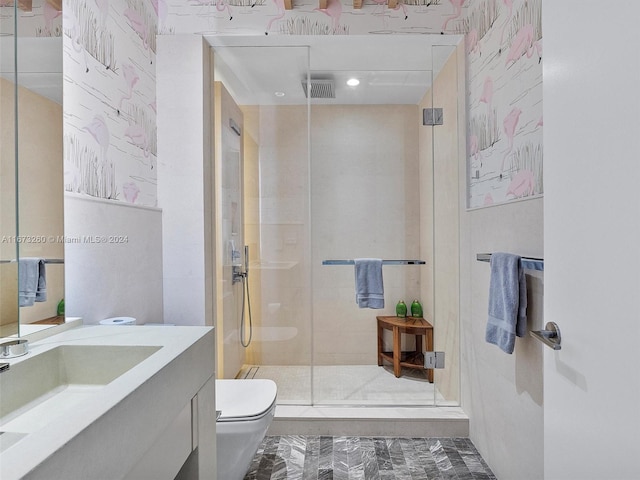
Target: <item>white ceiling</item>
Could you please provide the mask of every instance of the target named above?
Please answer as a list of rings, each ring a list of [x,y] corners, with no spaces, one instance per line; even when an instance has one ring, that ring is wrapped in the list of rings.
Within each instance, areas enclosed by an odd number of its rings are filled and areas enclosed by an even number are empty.
[[[308,71],[311,78],[332,78],[335,82],[336,100],[313,99],[312,104],[417,104],[431,84],[432,70],[437,73],[462,37],[450,35],[352,35],[348,36],[313,36],[229,37],[217,36],[205,37],[214,49],[215,80],[222,80],[240,105],[303,104],[307,102],[301,83],[306,82]],[[346,80],[351,77],[357,77],[360,81],[359,87],[347,87]],[[285,92],[285,97],[276,97],[274,92]]]
[[[258,105],[281,104],[305,104],[306,100],[302,86],[309,72],[311,77],[333,78],[335,82],[336,100],[313,99],[312,104],[417,104],[431,83],[432,70],[437,73],[462,37],[458,35],[406,35],[296,36],[204,36],[214,49],[216,70],[215,77],[223,81],[238,103]],[[47,37],[18,37],[19,64],[18,80],[20,84],[58,103],[62,104],[62,39]],[[14,77],[13,37],[0,37],[0,75],[12,81]],[[361,82],[358,87],[348,87],[345,82],[349,77],[357,77]],[[285,92],[285,97],[275,97],[275,91]]]

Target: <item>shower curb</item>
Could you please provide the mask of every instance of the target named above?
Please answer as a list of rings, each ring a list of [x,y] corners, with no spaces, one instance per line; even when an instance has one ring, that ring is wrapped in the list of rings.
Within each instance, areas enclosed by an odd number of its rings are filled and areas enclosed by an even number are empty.
[[[391,407],[342,407],[324,406],[320,407],[279,405],[276,409],[275,417],[268,431],[267,435],[319,435],[342,436],[346,435],[365,436],[438,437],[469,437],[469,419],[460,407],[407,407],[403,408]]]

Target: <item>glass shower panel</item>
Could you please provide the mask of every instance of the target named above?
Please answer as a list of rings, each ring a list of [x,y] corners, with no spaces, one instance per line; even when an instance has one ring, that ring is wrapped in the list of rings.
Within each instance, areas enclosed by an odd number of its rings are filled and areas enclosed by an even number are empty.
[[[244,244],[248,246],[248,300],[245,304],[244,340],[252,339],[244,351],[244,362],[239,378],[270,378],[278,384],[278,404],[311,404],[311,329],[309,239],[309,147],[308,101],[304,94],[308,73],[308,46],[240,46],[214,47],[216,79],[222,82],[242,112],[243,124],[242,140]]]
[[[423,367],[409,368],[416,345],[413,333],[400,335],[403,367],[397,378],[392,363],[384,359],[379,366],[377,316],[396,318],[396,302],[403,299],[409,307],[413,299],[425,301],[421,283],[422,271],[429,265],[389,264],[383,266],[384,309],[360,308],[355,302],[354,264],[327,264],[326,260],[349,260],[364,258],[423,260],[421,244],[421,193],[424,187],[420,174],[421,164],[420,137],[430,133],[422,126],[420,104],[424,99],[431,82],[431,66],[426,43],[416,56],[406,52],[399,61],[397,42],[368,39],[368,50],[358,49],[355,55],[341,52],[334,57],[343,59],[331,68],[311,51],[311,91],[318,91],[311,101],[311,186],[313,317],[313,403],[317,405],[367,405],[388,406],[433,404],[434,388]],[[383,329],[381,341],[383,351],[392,352],[394,343],[391,330]],[[358,79],[357,85],[346,83],[351,79]],[[334,94],[325,89],[328,82]]]
[[[464,130],[464,113],[460,99],[464,98],[464,70],[460,63],[464,61],[464,51],[461,46],[439,45],[432,47],[434,79],[431,93],[434,110],[433,118],[436,125],[432,126],[433,172],[433,305],[434,349],[445,353],[444,368],[434,370],[436,389],[436,405],[459,405],[460,380],[459,347],[459,261],[460,243],[459,239],[460,197],[460,164],[464,165],[466,149],[466,136]]]

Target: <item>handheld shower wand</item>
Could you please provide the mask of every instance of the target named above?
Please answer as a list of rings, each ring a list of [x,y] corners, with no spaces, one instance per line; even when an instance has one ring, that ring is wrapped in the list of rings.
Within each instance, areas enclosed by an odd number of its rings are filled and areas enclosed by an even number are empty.
[[[244,251],[244,272],[238,272],[237,275],[239,275],[243,285],[242,313],[241,314],[240,339],[242,346],[246,348],[250,345],[252,338],[252,320],[251,309],[248,280],[249,274],[249,246],[245,244]],[[249,335],[247,340],[245,341],[246,332],[245,331],[245,306],[247,304],[249,325]],[[234,270],[234,281],[237,273]]]

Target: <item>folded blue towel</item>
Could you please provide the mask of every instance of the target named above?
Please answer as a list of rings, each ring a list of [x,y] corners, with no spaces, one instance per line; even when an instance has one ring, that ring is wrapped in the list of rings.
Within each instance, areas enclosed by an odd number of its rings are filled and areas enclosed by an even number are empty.
[[[516,336],[521,337],[526,334],[526,315],[527,299],[525,274],[521,264],[521,257],[506,253],[492,253],[490,262],[491,274],[489,294],[488,319],[485,338],[488,343],[495,344],[505,352],[511,354],[514,349]]]
[[[354,259],[355,269],[356,302],[360,308],[380,309],[384,308],[384,296],[382,270],[382,260],[370,258]]]
[[[46,289],[46,273],[44,260],[40,258],[23,257],[19,259],[19,307],[31,306],[36,302],[43,302],[47,300]]]

